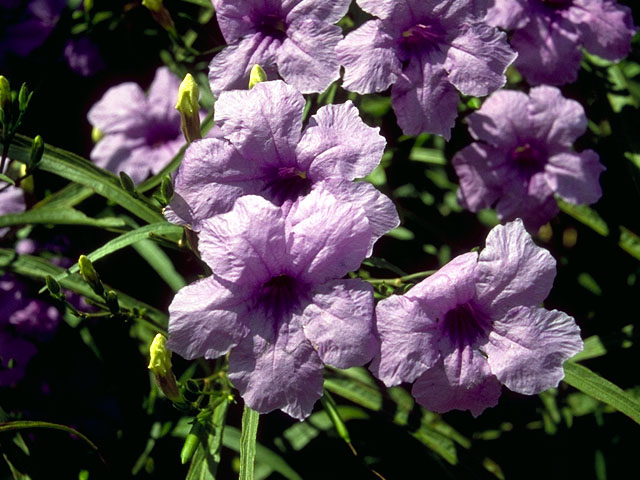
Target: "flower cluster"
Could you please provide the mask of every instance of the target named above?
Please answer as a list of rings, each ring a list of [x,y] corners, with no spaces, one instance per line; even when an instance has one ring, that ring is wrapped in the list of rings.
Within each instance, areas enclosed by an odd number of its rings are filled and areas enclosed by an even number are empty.
[[[541,84],[559,85],[572,82],[576,80],[584,47],[588,52],[609,60],[616,61],[626,56],[630,49],[631,39],[636,31],[629,8],[618,4],[615,0],[495,0],[495,4],[488,13],[487,20],[490,24],[512,31],[511,44],[518,54],[515,64],[529,82],[534,85]]]

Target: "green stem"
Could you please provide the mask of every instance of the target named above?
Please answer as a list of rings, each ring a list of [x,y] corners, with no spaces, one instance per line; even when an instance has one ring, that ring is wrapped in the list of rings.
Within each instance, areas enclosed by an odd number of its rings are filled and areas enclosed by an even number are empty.
[[[437,272],[437,270],[429,270],[427,271],[419,272],[405,276],[387,279],[362,279],[365,281],[373,285],[388,285],[396,287],[399,287],[406,283],[411,282],[414,280],[425,278]]]

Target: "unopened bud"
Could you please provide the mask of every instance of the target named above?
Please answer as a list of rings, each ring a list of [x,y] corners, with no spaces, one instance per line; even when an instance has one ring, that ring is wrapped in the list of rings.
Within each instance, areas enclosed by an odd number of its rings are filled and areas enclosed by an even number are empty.
[[[18,104],[20,112],[24,112],[27,108],[33,93],[29,93],[26,83],[23,83],[18,94]]]
[[[86,255],[81,255],[78,260],[79,272],[83,278],[91,287],[94,292],[99,295],[102,296],[104,292],[104,288],[96,271],[90,259]]]
[[[41,136],[39,134],[33,139],[29,162],[27,167],[27,171],[30,172],[38,165],[42,158],[44,150],[44,142]]]
[[[117,314],[120,310],[119,306],[118,299],[116,292],[112,290],[108,290],[105,296],[105,299],[107,306],[112,314]]]
[[[192,75],[187,73],[179,88],[177,102],[174,108],[181,114],[181,129],[187,142],[191,142],[202,137],[200,127],[199,108],[199,88]]]
[[[120,183],[124,190],[133,195],[135,195],[135,185],[133,181],[130,176],[127,175],[124,171],[120,171],[119,173],[119,177]]]
[[[166,206],[170,203],[174,195],[173,183],[170,175],[165,175],[162,181],[160,191],[163,202]]]
[[[166,397],[173,402],[180,403],[184,401],[179,391],[176,381],[175,376],[172,371],[171,358],[171,352],[166,349],[166,337],[161,334],[157,334],[150,345],[150,361],[148,367],[154,375],[157,384],[159,388]]]
[[[83,5],[85,11],[88,12],[92,9],[94,4],[93,0],[84,0]]]
[[[94,127],[92,128],[91,137],[92,141],[95,143],[99,142],[104,136],[104,133],[97,128],[98,127]]]
[[[163,4],[163,0],[142,0],[142,5],[146,7],[151,13],[155,21],[162,26],[165,30],[170,31],[175,31],[174,24],[169,12]]]
[[[59,296],[61,293],[61,287],[57,280],[52,277],[53,276],[47,275],[45,278],[46,286],[50,293],[55,297]]]
[[[263,68],[259,64],[254,64],[250,72],[248,88],[251,89],[258,83],[263,82],[267,80],[267,75]]]
[[[9,81],[4,76],[0,75],[0,111],[3,115],[3,124],[5,120],[8,121],[11,109],[11,105],[12,101]]]

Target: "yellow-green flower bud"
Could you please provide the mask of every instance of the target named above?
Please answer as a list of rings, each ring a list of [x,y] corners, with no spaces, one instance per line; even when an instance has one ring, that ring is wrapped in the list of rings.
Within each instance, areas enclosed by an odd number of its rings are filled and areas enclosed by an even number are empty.
[[[102,296],[104,292],[104,288],[96,271],[90,259],[86,255],[81,255],[78,260],[79,272],[83,278],[91,287],[95,293]]]
[[[251,68],[250,74],[248,88],[251,89],[258,83],[263,82],[267,80],[267,75],[263,68],[260,65],[256,64]]]
[[[9,81],[4,76],[0,75],[0,110],[4,115],[6,119],[10,112],[12,100],[11,99],[11,93]]]
[[[97,128],[98,127],[94,127],[92,128],[91,137],[92,141],[95,143],[99,142],[104,136],[104,133]]]
[[[175,106],[176,110],[181,114],[181,128],[187,142],[191,142],[202,137],[200,127],[199,108],[199,88],[192,75],[187,73],[179,88],[177,102]]]
[[[154,375],[157,384],[159,388],[167,398],[173,402],[179,403],[184,402],[178,388],[175,377],[172,371],[171,358],[171,352],[166,349],[166,337],[161,334],[157,334],[151,344],[150,349],[150,361],[148,367]]]
[[[163,4],[163,0],[142,0],[142,5],[146,7],[151,13],[154,19],[166,30],[171,32],[175,32],[174,24],[169,12]]]
[[[163,7],[164,8],[162,0],[142,0],[142,5],[144,6],[151,11],[156,12],[160,11]]]
[[[88,12],[93,8],[94,2],[93,0],[84,0],[83,4],[84,8],[85,11]]]

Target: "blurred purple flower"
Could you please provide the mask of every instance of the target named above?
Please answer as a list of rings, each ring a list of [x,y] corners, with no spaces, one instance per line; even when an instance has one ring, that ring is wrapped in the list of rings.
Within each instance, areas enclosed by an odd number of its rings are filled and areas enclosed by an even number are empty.
[[[271,79],[277,78],[278,72],[285,81],[304,93],[322,92],[333,82],[338,79],[340,66],[334,48],[342,37],[341,29],[335,25],[347,12],[351,0],[217,0],[213,0],[218,22],[228,47],[214,57],[210,65],[209,77],[214,95],[218,96],[222,91],[247,88],[250,70],[255,63],[261,65]]]
[[[558,213],[554,193],[571,203],[594,203],[601,197],[599,174],[606,169],[600,162],[597,153],[591,150],[576,153],[572,148],[572,143],[586,131],[587,121],[583,107],[575,101],[566,99],[556,87],[541,86],[531,89],[529,96],[517,91],[499,91],[490,96],[479,110],[468,117],[469,129],[473,137],[479,141],[468,146],[454,156],[453,165],[460,180],[459,200],[464,207],[474,212],[494,205],[502,222],[522,218],[528,230],[535,231]]]
[[[329,190],[339,199],[360,205],[365,211],[374,235],[371,243],[398,224],[398,216],[392,202],[367,182],[352,182],[354,178],[367,176],[379,163],[386,143],[376,128],[369,127],[360,119],[357,108],[350,102],[322,107],[311,118],[307,127],[302,132],[302,117],[305,101],[301,94],[281,81],[261,82],[251,90],[223,92],[216,103],[215,120],[225,138],[205,139],[192,143],[187,150],[175,180],[175,197],[165,214],[171,222],[189,224],[198,231],[203,221],[216,214],[229,211],[238,197],[249,194],[257,194],[278,205],[288,208],[299,198],[318,188]]]
[[[535,245],[521,222],[517,221],[493,228],[486,239],[486,247],[480,254],[468,253],[457,257],[432,276],[416,285],[403,296],[394,295],[379,302],[376,309],[377,326],[381,341],[381,351],[371,364],[371,369],[388,387],[403,382],[415,382],[411,393],[424,408],[438,412],[469,409],[475,417],[486,408],[497,404],[503,384],[513,391],[524,394],[535,394],[556,386],[564,376],[562,363],[583,349],[583,345],[575,320],[564,313],[539,307],[551,289],[555,275],[555,261],[547,251]]]
[[[19,56],[27,56],[44,42],[54,29],[61,13],[66,5],[66,0],[32,0],[25,2],[18,0],[3,0],[0,10],[0,62],[1,64],[5,53],[12,53]]]
[[[342,202],[328,191],[315,190],[294,205],[288,213],[258,196],[245,196],[237,200],[232,211],[204,221],[199,237],[199,248],[202,258],[215,273],[180,290],[170,306],[169,339],[167,346],[185,358],[216,358],[229,352],[229,376],[247,404],[262,414],[279,408],[295,418],[303,419],[309,415],[315,402],[322,394],[322,363],[341,368],[362,365],[372,358],[379,345],[373,327],[373,291],[369,285],[358,279],[340,280],[347,272],[356,269],[368,253],[371,230],[364,211],[359,205]]]
[[[23,192],[19,187],[9,186],[0,192],[0,215],[5,215],[5,214],[22,212],[25,208],[25,204]],[[0,229],[0,238],[6,234],[9,230],[8,226]],[[3,182],[0,182],[0,188],[3,188],[7,185]]]
[[[99,101],[88,112],[88,121],[105,136],[92,149],[90,157],[99,166],[115,173],[125,171],[136,183],[145,179],[148,175],[157,173],[174,157],[185,142],[180,127],[180,114],[174,109],[180,82],[165,66],[158,70],[146,96],[142,89],[134,82],[126,82],[109,89]]]
[[[29,361],[36,354],[36,348],[30,340],[37,341],[45,341],[50,339],[58,325],[60,318],[60,313],[56,308],[45,302],[31,298],[26,285],[10,274],[5,274],[0,277],[0,386],[10,386],[19,381],[24,375],[25,369]]]
[[[70,69],[77,74],[86,77],[93,75],[106,67],[96,44],[91,41],[86,35],[68,40],[64,49],[64,56]]]
[[[377,0],[357,0],[358,5],[367,12],[378,17],[365,23],[358,29],[350,33],[338,44],[337,51],[341,64],[345,66],[344,88],[363,94],[383,91],[393,84],[391,93],[393,106],[398,122],[404,133],[414,135],[424,132],[439,134],[448,139],[456,118],[459,95],[456,90],[466,95],[484,96],[502,87],[506,81],[504,73],[516,56],[507,43],[505,34],[483,22],[488,4],[487,0],[444,2],[437,0],[391,0],[384,2]]]
[[[35,346],[30,342],[17,336],[9,331],[0,329],[0,387],[9,386],[13,386],[24,377],[25,371],[30,359],[36,354],[37,350]]]
[[[579,70],[583,47],[589,52],[609,60],[616,61],[626,56],[630,49],[631,39],[635,33],[631,11],[628,7],[620,5],[614,0],[495,0],[495,4],[487,16],[487,21],[493,25],[514,31],[511,44],[518,54],[515,64],[529,83],[559,85],[575,81]]]

